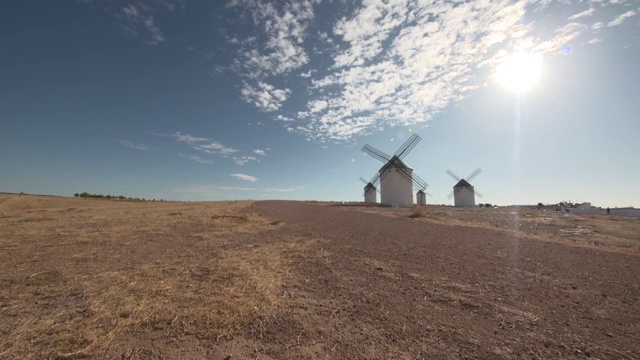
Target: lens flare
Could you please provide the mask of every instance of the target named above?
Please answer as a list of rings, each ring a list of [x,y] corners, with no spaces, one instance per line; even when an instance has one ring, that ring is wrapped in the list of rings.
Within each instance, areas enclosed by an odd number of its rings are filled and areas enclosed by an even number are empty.
[[[522,52],[519,52],[506,57],[502,63],[497,68],[497,78],[499,82],[519,92],[529,89],[536,83],[540,76],[541,70],[542,60],[540,55]]]

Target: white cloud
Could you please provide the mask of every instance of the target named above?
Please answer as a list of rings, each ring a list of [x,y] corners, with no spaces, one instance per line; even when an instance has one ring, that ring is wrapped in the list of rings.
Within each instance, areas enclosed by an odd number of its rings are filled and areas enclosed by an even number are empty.
[[[283,115],[282,114],[278,114],[275,118],[276,120],[281,121],[288,122],[293,121],[295,120],[291,118]]]
[[[568,20],[575,20],[582,17],[587,17],[593,15],[595,11],[595,8],[591,7],[590,8],[586,10],[569,17]]]
[[[127,140],[117,140],[121,145],[143,151],[154,150],[154,148],[150,146],[139,143],[132,142]]]
[[[210,154],[214,154],[225,157],[231,154],[238,152],[236,149],[226,146],[219,142],[215,141],[208,144],[198,144],[193,146],[193,150],[194,149]]]
[[[277,111],[292,92],[288,89],[278,89],[264,81],[268,77],[288,74],[293,71],[308,63],[309,57],[303,46],[307,28],[309,23],[314,17],[312,0],[294,0],[274,2],[270,2],[259,0],[234,0],[228,6],[233,7],[241,7],[249,12],[253,22],[265,36],[265,40],[261,42],[255,41],[256,37],[250,36],[243,40],[239,40],[235,37],[231,37],[240,47],[237,57],[232,68],[236,70],[246,81],[241,91],[241,99],[265,112]]]
[[[267,156],[266,152],[265,151],[265,150],[258,149],[254,149],[253,152],[254,153],[258,155],[265,156]]]
[[[268,112],[279,110],[282,104],[292,92],[288,89],[277,89],[273,86],[263,82],[258,82],[257,86],[252,86],[246,83],[244,85],[241,91],[242,99],[260,109],[261,111]]]
[[[194,149],[208,154],[212,154],[217,155],[222,157],[226,157],[230,155],[238,152],[238,150],[231,147],[225,145],[218,141],[212,141],[208,138],[195,136],[188,134],[184,134],[180,132],[176,132],[170,135],[170,136],[174,138],[179,142],[185,143],[189,145]],[[192,160],[197,161],[193,157]]]
[[[182,157],[204,164],[213,164],[214,162],[210,160],[203,159],[196,155],[185,155],[180,153],[178,154],[181,158]]]
[[[313,9],[313,0],[294,0],[275,2],[270,2],[258,0],[231,1],[230,6],[235,7],[241,7],[249,11],[254,24],[259,27],[266,37],[266,41],[259,44],[250,41],[246,47],[241,48],[236,64],[246,76],[256,79],[269,75],[286,74],[308,62],[308,56],[302,45],[306,35],[306,29],[310,20],[314,18]]]
[[[256,182],[258,179],[258,178],[248,175],[240,173],[235,173],[228,176],[230,176],[240,180],[252,182]]]
[[[244,165],[251,161],[261,162],[255,157],[253,156],[236,156],[238,157],[233,157],[233,161],[238,165]]]
[[[312,69],[306,72],[300,73],[300,75],[299,76],[303,78],[310,78],[316,70]]]
[[[307,106],[309,109],[309,113],[311,113],[311,114],[320,112],[325,109],[326,109],[328,105],[327,101],[321,100],[315,100],[317,101],[312,101],[307,104]]]
[[[175,137],[177,141],[181,142],[185,142],[191,144],[201,142],[208,141],[209,139],[201,137],[197,137],[187,134],[182,134],[181,132],[177,132],[171,135],[174,139]]]
[[[635,15],[636,13],[635,11],[631,10],[628,11],[620,15],[614,20],[608,23],[607,26],[610,27],[617,26],[621,24],[625,21],[625,19],[629,18]]]
[[[407,126],[426,122],[452,103],[461,99],[470,91],[492,83],[495,68],[505,57],[516,51],[528,51],[544,57],[562,53],[563,47],[594,42],[612,12],[622,9],[622,15],[607,25],[618,25],[636,13],[627,6],[634,3],[627,0],[578,2],[542,0],[407,1],[403,0],[364,0],[347,7],[354,12],[339,15],[338,21],[328,24],[330,31],[309,25],[314,18],[314,7],[307,1],[293,11],[293,0],[282,5],[260,0],[235,0],[231,5],[248,9],[252,20],[264,34],[250,41],[240,40],[238,56],[233,66],[243,79],[241,98],[262,111],[273,113],[272,119],[285,122],[284,127],[290,132],[296,132],[316,141],[339,141],[393,126]],[[300,95],[308,99],[304,105],[291,109],[293,101],[286,102],[301,85],[311,84]],[[331,3],[317,2],[315,6],[334,7]],[[295,77],[288,76],[297,69]]]

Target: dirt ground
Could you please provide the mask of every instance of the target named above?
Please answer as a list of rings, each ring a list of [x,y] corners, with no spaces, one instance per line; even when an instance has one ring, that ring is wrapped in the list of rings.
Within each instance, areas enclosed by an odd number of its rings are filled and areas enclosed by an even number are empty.
[[[0,196],[0,359],[32,358],[167,359],[543,359],[556,358],[631,359],[640,357],[640,218],[495,208],[458,209],[432,205],[415,209],[394,209],[354,204],[273,201],[255,202],[136,202],[10,195]]]

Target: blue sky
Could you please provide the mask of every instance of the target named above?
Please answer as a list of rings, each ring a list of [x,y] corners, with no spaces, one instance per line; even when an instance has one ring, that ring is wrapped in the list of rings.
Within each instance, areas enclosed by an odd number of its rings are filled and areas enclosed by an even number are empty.
[[[190,1],[77,1],[13,1],[0,6],[0,191],[63,195],[84,192],[179,200],[272,199],[328,200],[361,200],[363,184],[357,178],[370,178],[382,164],[359,150],[365,143],[391,154],[414,132],[424,138],[404,160],[430,185],[428,203],[449,204],[447,196],[455,182],[444,173],[449,168],[463,177],[479,166],[485,171],[472,183],[485,197],[477,201],[502,204],[572,201],[589,201],[598,206],[640,206],[640,191],[634,189],[640,177],[640,70],[640,3],[636,1],[474,1],[467,3],[440,1]],[[519,63],[515,72],[505,77],[502,69],[517,53],[536,58],[536,66]],[[539,74],[528,88],[516,87],[514,77]]]

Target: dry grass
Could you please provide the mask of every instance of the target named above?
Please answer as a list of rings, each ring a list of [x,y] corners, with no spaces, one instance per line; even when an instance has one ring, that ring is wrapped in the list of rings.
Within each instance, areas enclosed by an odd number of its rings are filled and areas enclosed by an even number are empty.
[[[426,216],[423,208],[417,205],[413,205],[410,210],[409,217],[412,218],[419,218],[424,217]]]
[[[251,202],[211,203],[135,203],[101,200],[5,196],[0,195],[0,331],[0,358],[80,358],[100,355],[129,336],[159,332],[167,336],[193,335],[199,338],[216,338],[230,335],[250,323],[258,323],[275,315],[283,303],[280,287],[287,274],[289,253],[303,251],[304,243],[260,242],[258,235],[279,225],[251,212]]]
[[[356,210],[391,217],[405,217],[418,218],[422,221],[457,226],[486,228],[508,233],[515,237],[525,237],[538,240],[562,243],[569,245],[630,253],[640,253],[640,223],[639,218],[630,217],[569,213],[552,211],[526,210],[515,210],[508,208],[457,208],[448,206],[429,205],[425,206],[416,206],[406,209],[392,209],[384,207],[359,206],[352,206]]]

